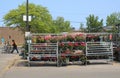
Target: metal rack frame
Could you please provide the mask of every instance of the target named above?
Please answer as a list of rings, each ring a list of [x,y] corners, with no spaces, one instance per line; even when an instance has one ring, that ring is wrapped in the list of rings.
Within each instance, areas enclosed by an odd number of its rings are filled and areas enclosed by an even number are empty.
[[[86,45],[86,53],[87,61],[96,60],[105,60],[108,62],[106,63],[111,62],[113,61],[113,46],[112,42],[87,42]],[[93,58],[90,58],[91,57]]]
[[[29,48],[28,59],[27,57],[28,61],[28,64],[30,67],[31,63],[37,63],[41,62],[48,63],[53,62],[57,64],[58,67],[58,43],[31,43],[30,45],[29,43]],[[47,60],[43,60],[43,58],[49,58]],[[52,59],[53,57],[54,59],[55,60]]]

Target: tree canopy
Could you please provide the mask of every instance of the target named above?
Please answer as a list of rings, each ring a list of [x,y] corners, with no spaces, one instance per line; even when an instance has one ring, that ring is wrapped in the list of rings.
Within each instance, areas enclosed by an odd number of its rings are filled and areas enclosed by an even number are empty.
[[[107,16],[106,23],[107,26],[111,26],[113,28],[107,32],[110,32],[116,33],[120,30],[117,30],[120,28],[116,25],[120,24],[120,13],[119,12],[117,13],[115,12]]]
[[[119,23],[120,23],[120,13],[119,12],[117,13],[113,13],[107,16],[106,25],[109,26],[114,26]]]
[[[31,3],[30,5],[29,3],[29,13],[28,15],[33,17],[31,22],[29,22],[29,24],[31,27],[31,31],[34,32],[49,32],[50,27],[52,24],[52,17],[46,7],[44,7],[40,5],[36,5]],[[27,22],[23,21],[23,15],[26,15],[26,4],[21,4],[23,5],[19,5],[17,9],[10,10],[9,13],[7,13],[4,17],[4,22],[7,26],[11,26],[12,25],[20,27],[24,32],[26,27],[26,23]]]
[[[71,29],[70,25],[70,21],[65,21],[63,17],[57,17],[56,20],[53,21],[53,25],[54,25],[56,29],[58,29],[57,31],[62,32],[70,31]],[[56,27],[57,27],[58,28],[56,28]]]
[[[66,21],[63,17],[59,16],[54,20],[53,20],[52,16],[49,12],[47,8],[40,5],[36,5],[32,3],[29,3],[29,10],[28,15],[31,16],[32,16],[32,21],[29,22],[30,27],[30,31],[34,33],[52,33],[67,32],[71,31],[75,29],[74,26],[72,29],[70,22],[71,21]],[[12,26],[19,27],[24,33],[26,30],[26,23],[27,22],[23,21],[23,15],[26,15],[26,4],[24,3],[20,5],[19,4],[18,8],[10,10],[7,14],[3,17],[5,25],[8,26]],[[80,28],[83,32],[84,31],[87,29],[88,32],[98,32],[102,31],[103,21],[103,19],[99,20],[98,16],[96,16],[92,14],[91,14],[86,18],[87,22],[86,23],[87,27],[85,30],[82,23],[80,24]],[[108,16],[107,15],[106,25],[109,26],[114,26],[114,30],[111,30],[113,31],[115,30],[116,32],[115,25],[119,23],[120,23],[120,14],[119,12],[117,13],[113,13]]]
[[[65,32],[69,31],[70,27],[70,22],[68,21],[64,21],[64,18],[63,17],[59,17],[55,20],[52,19],[52,15],[49,12],[47,8],[40,5],[36,5],[32,3],[30,3],[29,6],[28,15],[31,16],[32,16],[32,21],[29,22],[30,27],[30,31],[36,33],[54,33],[58,32],[67,31]],[[3,20],[4,18],[4,23],[8,26],[17,26],[23,31],[25,31],[26,27],[26,23],[27,22],[23,21],[23,15],[26,15],[26,5],[24,2],[21,6],[20,4],[17,9],[10,10],[4,17]]]
[[[87,22],[87,24],[86,22],[88,32],[100,32],[102,28],[103,24],[103,20],[102,18],[99,22],[98,18],[99,20],[98,16],[90,15],[86,18]]]

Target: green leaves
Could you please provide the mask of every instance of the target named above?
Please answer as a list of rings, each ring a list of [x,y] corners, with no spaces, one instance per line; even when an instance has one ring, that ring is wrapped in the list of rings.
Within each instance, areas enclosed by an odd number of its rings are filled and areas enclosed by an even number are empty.
[[[29,25],[31,25],[31,32],[39,32],[37,33],[42,32],[47,32],[51,31],[49,29],[50,26],[52,26],[52,17],[49,13],[49,12],[46,7],[44,7],[40,5],[36,5],[31,3],[30,5],[29,3],[29,14],[27,15],[32,16],[32,21],[29,22]],[[24,32],[26,27],[26,23],[27,22],[23,21],[23,15],[26,15],[26,5],[24,4],[20,5],[19,5],[17,9],[14,9],[8,12],[4,17],[4,23],[8,26],[14,25],[15,26],[19,26],[22,30]]]
[[[29,22],[30,27],[31,25],[30,31],[34,33],[54,33],[65,32],[70,31],[71,27],[70,29],[70,22],[68,21],[64,21],[64,18],[63,17],[59,17],[55,20],[52,19],[52,17],[47,8],[40,5],[36,5],[32,3],[30,3],[29,6],[29,11],[28,9],[29,14],[28,15],[32,17],[32,21]],[[8,26],[19,26],[20,30],[21,29],[24,33],[26,28],[26,23],[27,22],[23,21],[23,15],[26,15],[26,5],[24,2],[23,4],[18,6],[18,8],[11,10],[5,15],[3,19],[4,19],[4,23]]]
[[[103,24],[103,19],[100,20],[100,22],[98,16],[90,15],[86,18],[87,22],[88,23],[86,23],[88,27],[87,26],[88,32],[100,32],[102,28]]]
[[[64,32],[68,31],[69,32],[71,30],[70,25],[70,21],[65,21],[63,17],[57,17],[56,20],[53,21],[53,23],[56,28],[57,29],[59,30],[56,30],[60,32]]]
[[[117,13],[113,13],[108,16],[107,15],[107,19],[106,22],[108,23],[106,23],[108,27],[109,26],[114,26],[120,22],[120,13],[119,12]]]

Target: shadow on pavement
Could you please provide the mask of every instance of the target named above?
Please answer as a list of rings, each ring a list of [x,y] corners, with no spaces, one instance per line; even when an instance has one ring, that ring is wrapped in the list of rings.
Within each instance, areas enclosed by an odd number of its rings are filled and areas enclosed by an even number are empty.
[[[23,59],[21,59],[17,61],[14,66],[16,67],[57,67],[56,63],[49,63],[41,62],[43,63],[39,62],[35,63],[31,63],[30,66],[29,65],[28,61]],[[59,67],[72,66],[72,65],[81,66],[94,65],[108,65],[117,64],[115,63],[120,64],[120,62],[109,63],[103,62],[96,62],[98,63],[94,62],[92,63],[88,63],[87,65],[77,64],[66,64],[68,65],[65,64]]]

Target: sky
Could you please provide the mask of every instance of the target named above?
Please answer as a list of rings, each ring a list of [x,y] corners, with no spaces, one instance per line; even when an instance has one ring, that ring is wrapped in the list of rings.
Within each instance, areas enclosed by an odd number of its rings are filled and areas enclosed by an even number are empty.
[[[94,14],[94,15],[99,17],[99,20],[103,19],[104,21],[104,26],[106,23],[106,17],[111,14],[115,12],[120,12],[120,0],[29,0],[29,3],[33,3],[37,5],[42,5],[43,7],[47,7],[48,11],[49,11],[53,18],[54,19],[55,19],[59,16],[64,17],[65,21],[70,21],[72,27],[75,27],[75,29],[79,29],[80,25],[80,23],[83,23],[85,28],[86,26],[86,16],[87,18],[90,14]],[[10,10],[18,8],[18,6],[26,2],[26,0],[1,0],[0,3],[0,26],[4,26],[3,17],[6,13],[7,14]]]

